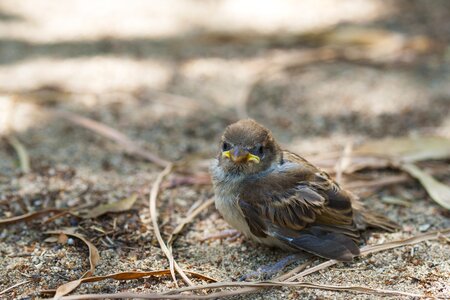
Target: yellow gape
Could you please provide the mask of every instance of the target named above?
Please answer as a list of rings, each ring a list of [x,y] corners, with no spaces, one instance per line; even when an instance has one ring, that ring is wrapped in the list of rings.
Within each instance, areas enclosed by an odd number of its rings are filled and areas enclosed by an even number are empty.
[[[222,152],[222,157],[230,159],[235,162],[249,162],[258,163],[260,162],[260,158],[257,156],[250,153],[245,154],[245,156],[243,157],[235,157],[229,150]]]
[[[231,157],[230,150],[226,151],[223,151],[222,153],[222,157],[225,158],[231,159]]]
[[[247,161],[250,162],[258,163],[260,162],[260,158],[257,156],[250,153],[247,156]]]

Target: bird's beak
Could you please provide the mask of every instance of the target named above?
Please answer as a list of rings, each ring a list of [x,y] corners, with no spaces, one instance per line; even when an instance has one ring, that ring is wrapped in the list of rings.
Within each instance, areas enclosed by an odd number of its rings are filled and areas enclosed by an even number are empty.
[[[243,163],[250,162],[259,163],[261,159],[257,156],[250,153],[246,150],[238,146],[236,146],[230,150],[222,152],[222,157],[225,158],[231,159],[233,162],[238,163]]]

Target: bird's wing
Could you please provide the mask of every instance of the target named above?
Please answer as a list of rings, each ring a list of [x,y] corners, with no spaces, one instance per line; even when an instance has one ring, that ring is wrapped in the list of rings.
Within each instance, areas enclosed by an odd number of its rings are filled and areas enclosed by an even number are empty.
[[[359,254],[359,250],[354,241],[359,238],[359,233],[353,222],[351,197],[324,173],[297,156],[285,158],[291,162],[298,163],[297,167],[285,173],[271,174],[255,183],[249,183],[240,195],[239,205],[252,233],[259,237],[271,236],[276,238],[293,248],[302,249],[323,257],[342,260],[351,260],[355,255]]]

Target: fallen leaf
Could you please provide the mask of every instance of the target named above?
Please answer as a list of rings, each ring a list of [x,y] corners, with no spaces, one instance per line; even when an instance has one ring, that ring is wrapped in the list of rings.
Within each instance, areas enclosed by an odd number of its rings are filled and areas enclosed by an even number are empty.
[[[168,268],[163,270],[151,271],[135,271],[115,273],[102,276],[88,277],[83,278],[66,283],[58,287],[55,294],[54,299],[57,299],[69,293],[75,289],[81,284],[87,282],[96,282],[101,281],[106,279],[125,280],[129,280],[152,276],[164,276],[171,275],[171,272]],[[210,277],[194,272],[188,271],[184,271],[187,273],[197,278],[209,281],[216,282],[216,280]]]
[[[397,197],[389,196],[383,196],[382,198],[381,196],[381,201],[385,203],[396,205],[404,206],[407,207],[411,207],[411,202],[408,201]]]
[[[51,236],[53,237],[49,237],[45,239],[44,238],[44,242],[49,243],[54,243],[58,242],[58,238],[56,237]]]
[[[413,162],[431,159],[445,159],[450,157],[450,140],[442,137],[407,137],[403,138],[390,138],[368,142],[362,145],[354,150],[354,155],[359,155],[378,156],[399,159],[404,162]]]
[[[66,230],[68,231],[48,231],[44,233],[47,234],[57,234],[59,235],[63,234],[77,238],[84,242],[88,247],[89,251],[89,255],[90,269],[84,273],[82,277],[80,278],[84,278],[92,276],[95,270],[96,265],[98,264],[100,260],[100,256],[97,248],[89,241],[82,235],[71,232],[71,230]]]
[[[58,237],[57,240],[58,243],[61,244],[66,244],[68,240],[68,236],[65,233],[61,232]]]
[[[419,181],[426,190],[432,199],[437,203],[446,209],[450,210],[450,187],[440,182],[430,175],[426,173],[415,165],[413,164],[402,164],[401,168]]]
[[[95,218],[107,213],[112,212],[121,212],[125,211],[130,210],[133,205],[137,199],[137,194],[134,194],[129,197],[112,203],[104,204],[98,206],[94,208],[87,213],[86,218]]]
[[[3,219],[0,220],[0,226],[5,225],[7,225],[17,223],[31,220],[36,218],[42,215],[44,215],[52,213],[59,213],[64,211],[63,209],[49,208],[50,209],[39,210],[41,211],[32,212],[22,215],[9,218]]]

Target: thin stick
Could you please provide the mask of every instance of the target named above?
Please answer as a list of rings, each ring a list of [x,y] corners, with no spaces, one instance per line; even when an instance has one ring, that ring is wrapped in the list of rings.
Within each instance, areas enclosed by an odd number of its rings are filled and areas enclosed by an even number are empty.
[[[205,209],[207,208],[214,203],[214,199],[212,198],[210,199],[209,199],[203,203],[198,207],[190,214],[179,223],[170,236],[168,240],[168,245],[172,245],[177,235],[182,231],[185,226],[189,223],[199,214]]]
[[[152,293],[133,293],[127,292],[112,294],[97,294],[75,295],[63,297],[59,299],[66,300],[97,299],[112,298],[110,299],[127,298],[152,299],[210,299],[240,295],[251,292],[253,292],[260,288],[281,287],[294,287],[316,289],[335,291],[344,291],[358,293],[373,294],[408,297],[425,298],[450,299],[446,296],[432,296],[393,290],[371,288],[360,286],[325,285],[303,282],[236,282],[209,284],[210,288],[216,287],[214,288],[233,287],[239,286],[241,287],[246,287],[232,291],[224,291],[213,293],[206,295],[193,295],[177,294],[173,295]],[[190,290],[198,290],[203,288],[200,286],[190,288]]]
[[[370,188],[374,188],[401,183],[411,181],[413,180],[408,176],[406,175],[393,175],[395,176],[390,176],[379,179],[367,181],[357,181],[353,182],[345,183],[342,185],[347,189],[351,189]]]
[[[136,155],[142,158],[154,163],[159,166],[166,167],[171,164],[169,161],[165,160],[143,148],[122,133],[115,129],[99,122],[93,120],[70,112],[51,110],[51,111],[55,116],[63,118],[72,122],[80,126],[95,132],[101,135],[114,141],[118,144],[122,146],[129,154]]]
[[[450,298],[446,296],[432,296],[401,291],[371,288],[360,286],[349,286],[316,284],[305,282],[276,282],[268,281],[266,282],[231,282],[217,283],[208,285],[209,289],[214,288],[237,287],[245,287],[231,291],[222,291],[205,295],[168,294],[146,293],[133,293],[127,292],[112,294],[97,294],[75,295],[63,297],[59,298],[62,300],[98,299],[111,298],[115,299],[120,298],[158,299],[212,299],[237,295],[241,295],[245,293],[254,292],[260,288],[283,287],[292,287],[316,289],[334,291],[344,291],[357,293],[374,294],[406,297],[448,299]],[[206,288],[205,286],[196,286],[186,288],[184,289],[195,290],[202,290]]]
[[[275,278],[274,280],[277,281],[285,281],[292,276],[306,269],[314,260],[315,259],[311,258],[307,260],[307,261],[288,272]]]
[[[160,186],[162,181],[164,177],[170,173],[172,169],[172,163],[168,164],[163,171],[159,173],[151,189],[149,198],[150,216],[156,237],[161,248],[164,253],[169,261],[172,277],[176,285],[178,286],[174,269],[178,272],[183,279],[188,285],[193,286],[193,284],[186,275],[182,269],[178,265],[174,260],[172,254],[170,250],[166,245],[161,235],[158,225],[158,216],[156,208],[156,202]]]
[[[28,283],[34,280],[25,280],[25,281],[15,284],[14,285],[7,288],[2,291],[0,291],[0,295],[4,294],[14,289],[15,288]]]
[[[307,288],[328,290],[335,291],[346,291],[363,293],[374,294],[392,295],[401,296],[416,297],[421,298],[430,297],[425,295],[406,292],[391,290],[380,289],[364,287],[360,286],[349,286],[331,285],[317,284],[305,282],[278,282],[268,281],[266,282],[230,282],[229,284],[225,283],[209,284],[223,287],[233,287],[237,286],[246,287],[262,287],[266,288],[271,287],[298,287]],[[206,297],[202,297],[203,299],[223,297],[229,295],[230,291],[223,291],[207,295]]]
[[[338,160],[335,166],[335,171],[336,175],[335,176],[335,180],[339,183],[343,182],[342,181],[342,176],[345,171],[348,167],[351,161],[350,158],[352,150],[352,143],[350,142],[346,144],[346,145],[341,156]]]

